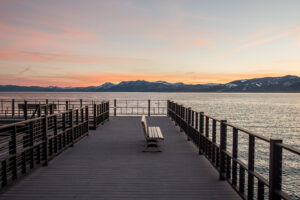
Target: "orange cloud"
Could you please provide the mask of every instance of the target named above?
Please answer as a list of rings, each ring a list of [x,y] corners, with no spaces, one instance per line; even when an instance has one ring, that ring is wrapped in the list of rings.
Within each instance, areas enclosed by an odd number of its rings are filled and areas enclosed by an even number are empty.
[[[261,72],[247,74],[227,73],[229,74],[221,73],[199,73],[189,72],[187,73],[180,73],[158,74],[151,74],[147,75],[143,74],[124,74],[110,73],[98,75],[88,74],[83,75],[79,74],[72,74],[72,73],[56,75],[42,75],[36,76],[32,74],[24,76],[26,74],[16,75],[6,74],[0,75],[0,84],[5,85],[9,84],[24,85],[31,85],[48,86],[52,85],[61,86],[96,86],[102,84],[106,82],[112,82],[117,83],[121,81],[132,81],[136,80],[157,81],[161,80],[173,83],[178,82],[182,82],[192,84],[217,83],[226,83],[234,80],[256,78],[261,77],[278,76],[287,75],[282,72],[275,73]]]

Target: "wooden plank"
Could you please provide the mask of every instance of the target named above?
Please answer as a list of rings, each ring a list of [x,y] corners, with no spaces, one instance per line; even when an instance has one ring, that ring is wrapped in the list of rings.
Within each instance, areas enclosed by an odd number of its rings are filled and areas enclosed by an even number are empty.
[[[48,167],[39,168],[32,173],[25,177],[6,191],[0,194],[0,199],[11,200],[21,200],[26,199],[35,200],[62,199],[66,200],[73,199],[150,199],[168,200],[189,199],[198,200],[211,199],[230,200],[241,199],[226,181],[219,181],[217,172],[203,156],[198,156],[198,152],[192,143],[186,142],[186,137],[176,129],[172,122],[166,117],[154,117],[148,118],[148,122],[149,126],[159,126],[164,132],[165,141],[161,153],[143,153],[144,136],[141,134],[140,117],[111,117],[110,121],[96,131],[90,131],[90,136],[81,140],[71,149],[56,157],[50,162]]]

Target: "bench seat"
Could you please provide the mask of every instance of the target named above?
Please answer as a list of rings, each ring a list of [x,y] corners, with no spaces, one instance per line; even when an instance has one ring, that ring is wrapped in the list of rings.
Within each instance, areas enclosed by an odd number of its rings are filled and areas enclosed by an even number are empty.
[[[145,138],[146,142],[146,143],[144,151],[146,151],[151,147],[157,148],[156,149],[157,151],[161,151],[159,148],[158,140],[164,140],[163,134],[162,133],[160,127],[153,126],[149,126],[148,127],[146,118],[143,114],[141,121]]]

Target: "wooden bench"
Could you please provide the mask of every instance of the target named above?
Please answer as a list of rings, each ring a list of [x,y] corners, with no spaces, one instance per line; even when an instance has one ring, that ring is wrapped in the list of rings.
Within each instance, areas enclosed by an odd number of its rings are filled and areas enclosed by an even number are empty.
[[[159,147],[159,140],[164,140],[164,138],[161,131],[160,127],[150,126],[147,125],[147,121],[145,116],[143,114],[141,121],[145,138],[146,143],[145,146],[144,152],[148,150],[150,148],[155,148],[157,152],[158,150],[159,152],[161,151]]]

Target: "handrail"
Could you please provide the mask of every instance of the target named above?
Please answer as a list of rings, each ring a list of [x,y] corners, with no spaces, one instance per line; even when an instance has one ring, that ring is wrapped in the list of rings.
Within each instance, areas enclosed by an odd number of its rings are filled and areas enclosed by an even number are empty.
[[[104,102],[99,104],[93,104],[94,108],[93,113],[89,112],[89,106],[87,106],[74,109],[68,109],[66,112],[47,114],[47,110],[42,116],[18,122],[0,126],[0,191],[4,189],[9,185],[13,184],[16,180],[20,179],[23,175],[30,173],[33,169],[42,165],[47,166],[50,160],[66,149],[73,146],[78,141],[89,134],[90,118],[92,118],[93,127],[96,127],[109,119],[109,102]]]
[[[269,138],[242,128],[230,123],[225,120],[221,120],[190,108],[169,100],[167,104],[168,110],[167,115],[178,125],[180,129],[186,133],[187,139],[192,141],[198,148],[200,155],[204,155],[219,172],[220,180],[227,180],[243,199],[264,199],[267,195],[265,188],[269,190],[268,194],[269,199],[292,199],[286,192],[282,190],[282,151],[285,150],[300,156],[300,150],[287,144],[283,144],[282,140]],[[269,160],[269,176],[267,180],[255,170],[255,147],[256,139],[266,142],[270,145]],[[238,158],[239,143],[238,141],[239,133],[243,133],[248,135],[248,162],[247,164]],[[232,141],[227,140],[228,131],[228,127],[232,128]],[[227,142],[232,142],[232,152],[227,151]],[[219,139],[219,144],[216,139],[218,135]],[[245,171],[248,174],[247,181]],[[219,126],[218,132],[217,131],[217,126]],[[255,189],[257,193],[254,193]]]

